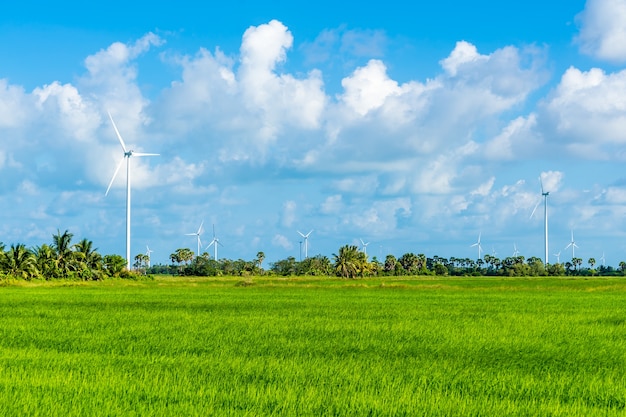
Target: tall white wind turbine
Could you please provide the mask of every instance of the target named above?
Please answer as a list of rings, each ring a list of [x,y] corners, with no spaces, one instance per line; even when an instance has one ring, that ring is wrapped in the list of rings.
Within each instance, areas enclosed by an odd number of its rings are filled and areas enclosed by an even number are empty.
[[[305,259],[309,258],[308,257],[308,239],[309,235],[314,231],[312,229],[310,232],[305,235],[299,231],[297,232],[304,238],[305,254]]]
[[[219,238],[217,238],[215,232],[215,228],[213,224],[213,239],[209,244],[207,247],[207,249],[211,246],[213,245],[214,247],[214,260],[217,261],[218,259],[218,245],[224,246],[219,242]]]
[[[480,232],[478,238],[477,242],[471,245],[470,246],[470,247],[474,247],[477,246],[478,250],[478,258],[476,259],[481,259],[481,253],[482,249],[481,242],[481,234]]]
[[[549,191],[544,191],[543,184],[541,176],[539,178],[541,186],[541,194],[543,198],[544,202],[544,246],[545,250],[544,259],[544,263],[547,267],[548,263],[548,217],[547,202],[547,198],[549,194]],[[532,218],[540,202],[538,202],[530,216]]]
[[[566,245],[565,249],[572,248],[572,259],[576,258],[575,257],[575,248],[578,248],[574,240],[573,230],[571,230],[571,240],[567,246]]]
[[[147,251],[146,250],[147,262],[148,260],[147,264],[148,268],[149,268],[151,264],[150,260],[151,258],[151,254],[153,251],[148,247],[150,246],[146,245]]]
[[[200,226],[197,231],[198,232],[185,234],[187,236],[196,236],[197,240],[197,257],[201,256],[200,255],[200,249],[202,245],[200,235],[202,234],[203,230],[203,221],[202,221]]]
[[[360,240],[362,244],[362,250],[364,254],[367,254],[367,246],[368,246],[370,242],[365,243],[361,238]]]
[[[127,182],[127,191],[126,195],[127,199],[126,206],[126,251],[127,269],[130,270],[131,262],[130,248],[131,236],[131,181],[130,160],[131,156],[135,156],[139,157],[146,156],[157,156],[160,154],[150,153],[144,153],[136,152],[132,150],[128,150],[120,134],[110,113],[108,111],[109,118],[112,124],[123,151],[123,157],[120,161],[107,188],[105,195],[107,195],[125,159],[126,160]]]

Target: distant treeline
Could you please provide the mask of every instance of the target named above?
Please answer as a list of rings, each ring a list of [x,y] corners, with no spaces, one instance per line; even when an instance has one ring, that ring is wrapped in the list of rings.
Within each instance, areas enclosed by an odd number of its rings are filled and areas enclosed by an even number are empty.
[[[262,275],[295,276],[337,276],[347,278],[354,278],[374,276],[409,276],[413,275],[464,276],[626,276],[626,262],[621,261],[618,270],[610,266],[596,265],[596,259],[590,258],[585,265],[580,257],[567,262],[545,265],[540,258],[517,256],[500,259],[491,255],[485,255],[483,259],[427,257],[423,254],[406,253],[398,258],[388,254],[383,262],[374,257],[370,260],[365,252],[353,245],[343,245],[331,259],[321,254],[298,261],[291,257],[271,263],[265,268],[263,264],[265,257],[264,252],[258,252],[256,258],[251,260],[212,259],[207,252],[198,257],[188,248],[179,249],[170,255],[171,265],[151,265],[148,253],[135,256],[132,270],[126,269],[126,260],[120,255],[101,255],[90,240],[84,239],[72,244],[73,235],[67,231],[53,235],[51,243],[27,249],[23,244],[12,245],[8,248],[0,242],[0,277],[9,277],[25,279],[47,279],[98,280],[114,277],[137,279],[155,274],[165,274],[195,276],[239,276]]]
[[[375,276],[408,276],[413,275],[466,276],[623,276],[626,272],[626,262],[620,262],[619,270],[610,266],[598,265],[595,259],[591,258],[584,264],[582,258],[574,258],[568,262],[545,265],[541,258],[517,256],[501,259],[491,255],[485,255],[483,259],[427,257],[423,254],[406,253],[397,259],[394,255],[387,255],[383,262],[374,257],[370,261],[366,254],[353,245],[345,245],[329,258],[322,254],[299,261],[291,257],[271,263],[267,269],[263,269],[264,252],[259,252],[254,260],[212,259],[208,253],[196,257],[190,249],[180,249],[170,256],[172,265],[156,265],[148,268],[144,265],[146,272],[153,274],[170,274],[194,276],[239,276],[269,274],[283,276],[336,276],[348,278]],[[137,263],[136,267],[142,267],[141,263]]]

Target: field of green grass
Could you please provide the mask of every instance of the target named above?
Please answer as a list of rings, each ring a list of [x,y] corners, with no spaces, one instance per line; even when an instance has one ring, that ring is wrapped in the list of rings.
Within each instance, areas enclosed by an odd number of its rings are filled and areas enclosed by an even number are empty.
[[[621,416],[626,414],[626,279],[564,279],[428,278],[343,280],[339,279],[219,278],[169,278],[143,282],[113,281],[90,283],[15,283],[0,285],[0,415],[7,416],[519,416]]]

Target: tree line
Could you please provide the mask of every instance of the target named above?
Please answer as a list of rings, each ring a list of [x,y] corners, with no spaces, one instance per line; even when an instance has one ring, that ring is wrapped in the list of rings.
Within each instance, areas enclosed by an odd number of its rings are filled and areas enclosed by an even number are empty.
[[[347,278],[378,276],[406,276],[419,275],[460,276],[626,276],[626,262],[620,262],[618,270],[610,266],[598,265],[594,258],[589,258],[585,266],[582,258],[574,258],[568,262],[545,265],[541,258],[536,257],[512,256],[503,259],[487,254],[481,259],[460,258],[428,257],[423,254],[406,253],[398,258],[390,253],[382,262],[374,256],[370,261],[367,254],[354,245],[344,245],[330,258],[321,254],[298,261],[292,256],[270,264],[268,269],[263,269],[264,252],[259,252],[254,260],[211,259],[208,252],[196,257],[191,249],[179,249],[170,255],[171,265],[158,265],[146,269],[150,273],[164,273],[195,276],[236,276],[257,275],[300,276],[335,276]],[[141,255],[136,260],[136,267],[147,267],[141,261]]]
[[[330,258],[321,254],[298,261],[293,256],[274,262],[264,269],[265,253],[259,251],[253,260],[212,259],[208,253],[197,256],[188,248],[177,249],[170,257],[171,265],[150,265],[150,254],[137,254],[131,271],[127,270],[125,258],[117,254],[101,255],[90,240],[84,239],[72,244],[73,234],[67,231],[53,234],[51,243],[29,248],[22,244],[15,244],[7,247],[0,242],[0,276],[26,279],[47,279],[100,280],[112,277],[131,278],[135,279],[156,274],[199,276],[241,276],[264,275],[291,276],[335,276],[353,279],[361,277],[382,276],[411,276],[422,275],[453,276],[620,276],[626,275],[626,262],[622,261],[617,269],[601,265],[597,267],[595,258],[589,258],[586,263],[579,257],[567,262],[545,265],[539,257],[512,256],[503,259],[487,254],[481,259],[432,257],[408,252],[397,258],[390,254],[382,261],[374,257],[370,260],[365,252],[354,245],[344,245]]]
[[[8,249],[4,243],[0,243],[0,274],[5,277],[19,278],[28,280],[33,279],[65,279],[90,281],[114,277],[129,278],[137,278],[141,276],[137,271],[128,271],[126,267],[126,261],[121,255],[101,255],[90,240],[84,239],[72,244],[73,234],[67,231],[52,235],[51,243],[31,248],[27,248],[24,244],[12,244]]]

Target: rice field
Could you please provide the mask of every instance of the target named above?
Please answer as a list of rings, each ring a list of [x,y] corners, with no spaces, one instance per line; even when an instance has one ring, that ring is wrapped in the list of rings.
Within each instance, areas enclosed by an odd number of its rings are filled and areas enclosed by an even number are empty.
[[[626,279],[557,279],[433,278],[344,280],[339,279],[201,278],[159,278],[144,282],[109,281],[85,284],[22,283],[0,286],[0,415],[11,416],[512,416],[626,416]]]

